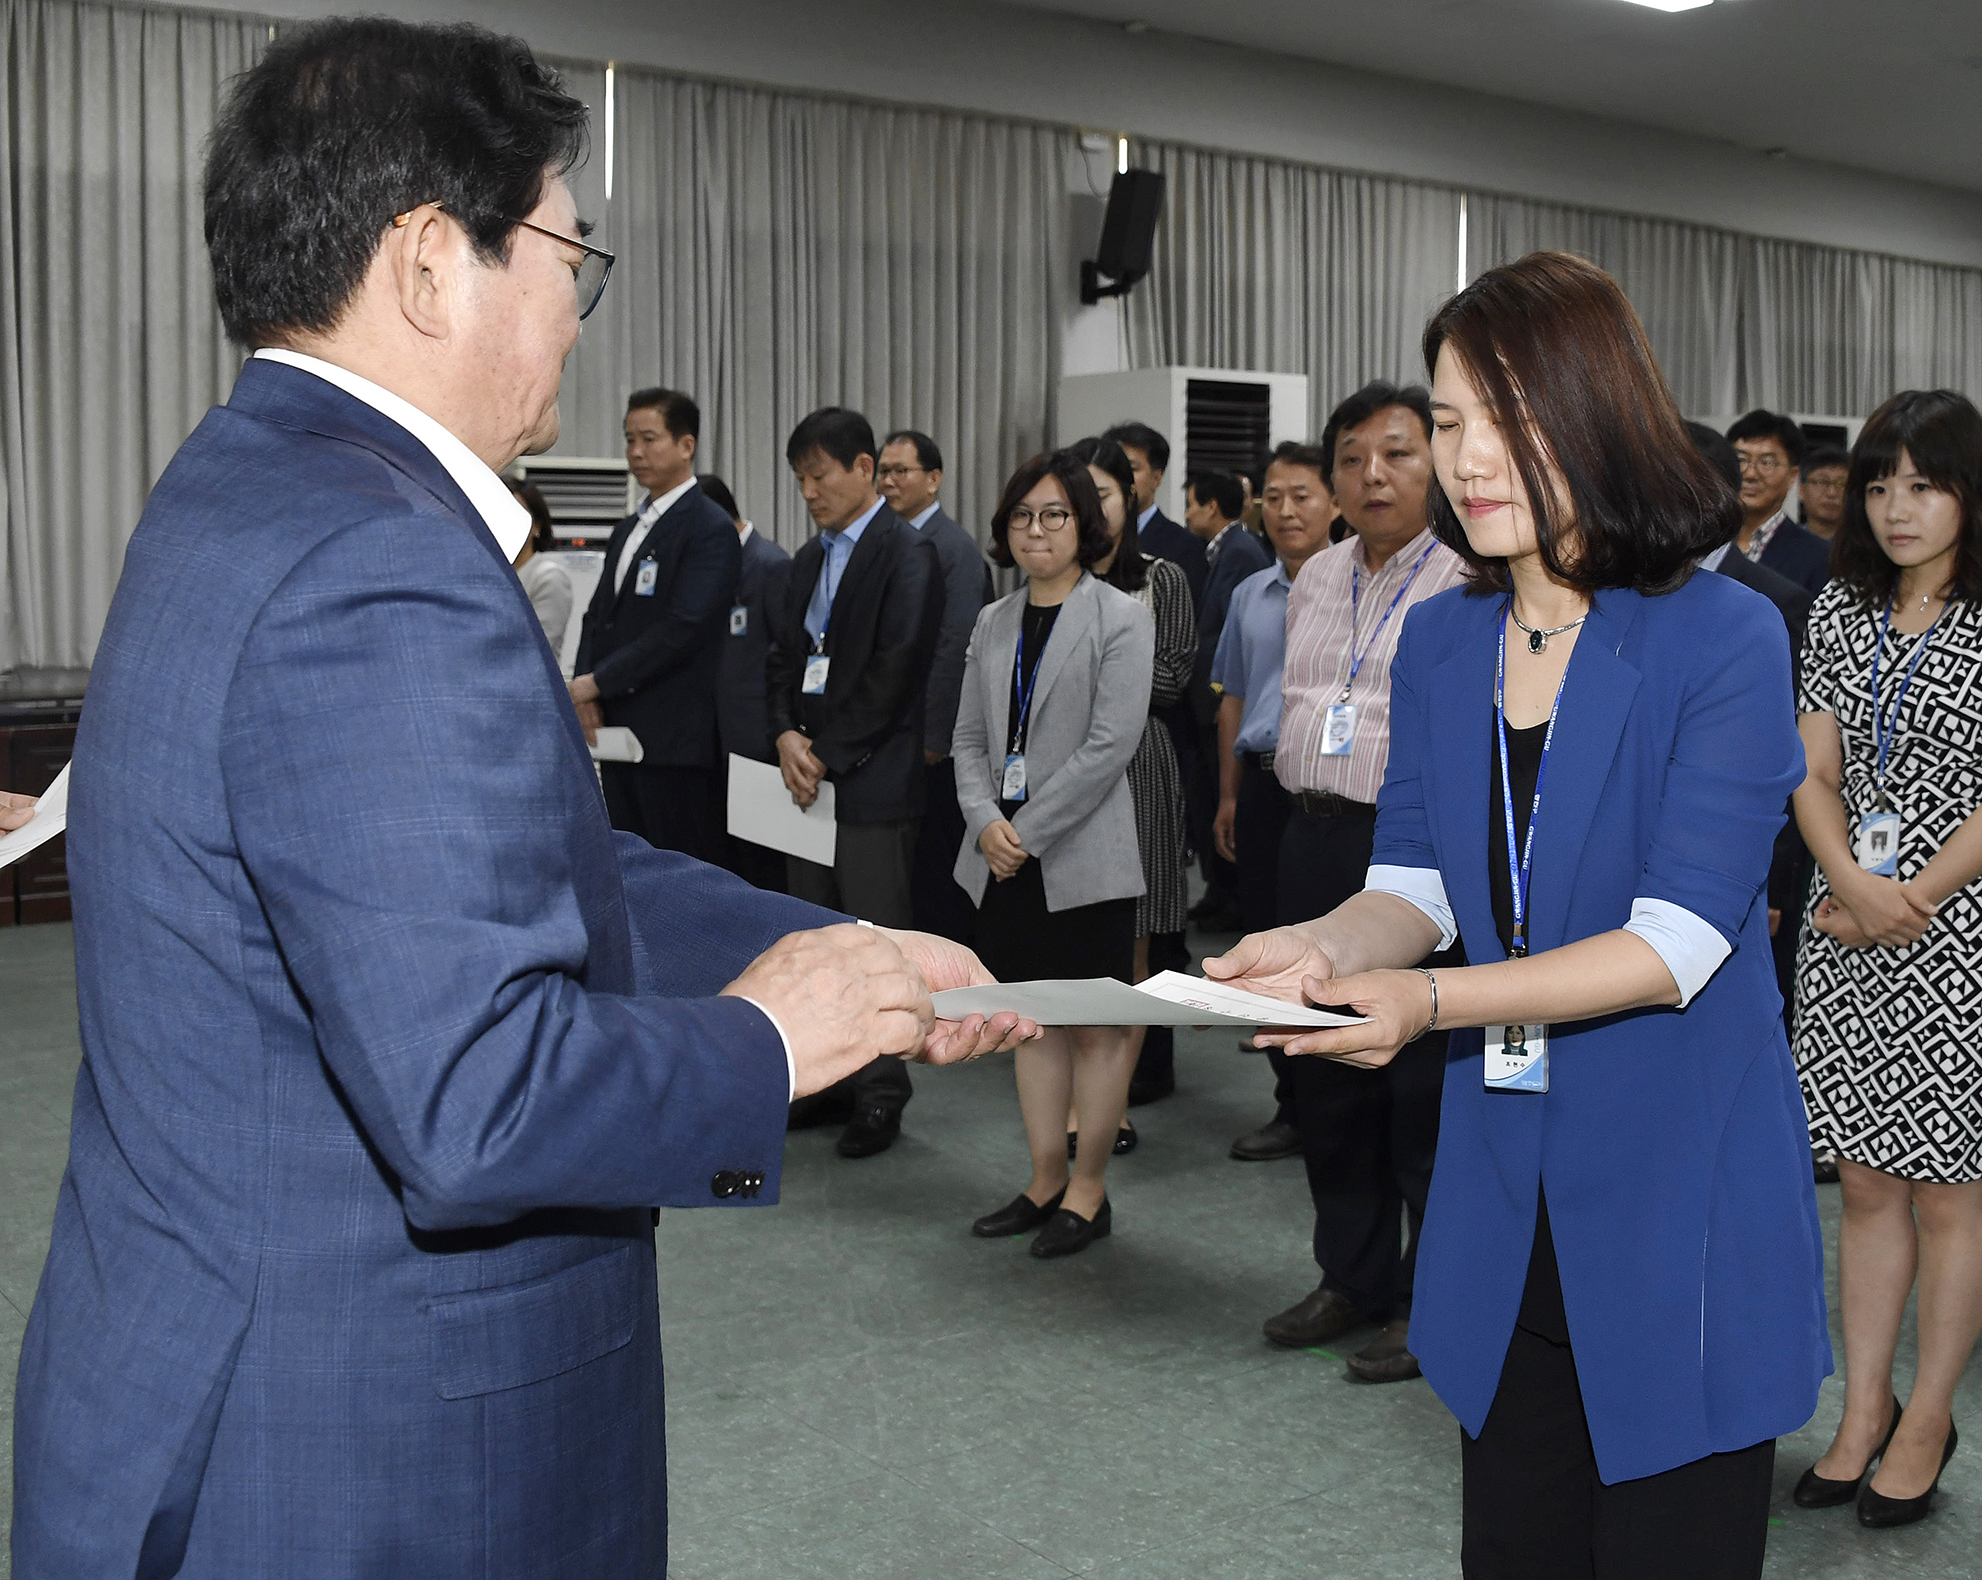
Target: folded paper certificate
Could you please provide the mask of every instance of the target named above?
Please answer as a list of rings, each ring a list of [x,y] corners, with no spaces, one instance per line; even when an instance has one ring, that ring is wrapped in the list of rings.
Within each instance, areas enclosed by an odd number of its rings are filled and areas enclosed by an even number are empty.
[[[644,759],[644,749],[636,734],[628,727],[603,726],[595,731],[595,741],[590,750],[595,761],[639,764]]]
[[[27,824],[0,838],[0,869],[19,860],[63,831],[66,825],[66,802],[69,768],[66,764],[49,788],[38,798],[34,815]]]
[[[800,809],[793,801],[778,767],[732,754],[729,758],[727,825],[730,835],[823,865],[833,865],[836,847],[835,790],[831,782],[822,782],[812,807]]]
[[[1010,1009],[1043,1025],[1290,1026],[1308,1028],[1338,1027],[1363,1024],[1363,1018],[1296,1005],[1167,970],[1133,987],[1112,978],[1038,981],[949,990],[932,995],[937,1015],[948,1020]]]

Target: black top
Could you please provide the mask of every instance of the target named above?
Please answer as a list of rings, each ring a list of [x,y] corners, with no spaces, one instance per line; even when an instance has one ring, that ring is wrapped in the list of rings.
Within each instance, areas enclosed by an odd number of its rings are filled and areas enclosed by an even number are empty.
[[[1028,602],[1023,608],[1020,641],[1010,692],[1008,708],[1009,733],[1006,749],[1008,754],[1023,754],[1031,719],[1030,710],[1022,718],[1021,711],[1026,691],[1031,688],[1061,605],[1034,605]],[[1001,814],[1008,820],[1022,803],[1000,799]],[[993,767],[999,775],[1002,789],[1002,763]]]
[[[1559,1345],[1569,1344],[1559,1274],[1544,1195],[1538,1202],[1537,1228],[1517,1323],[1521,1328]],[[1493,744],[1488,863],[1492,912],[1503,947],[1511,947],[1513,932],[1512,884],[1507,855],[1503,794],[1497,736]],[[1515,802],[1516,861],[1526,836],[1548,726],[1546,721],[1530,728],[1507,730],[1508,766]],[[1526,1094],[1506,1094],[1507,1100],[1532,1101]]]

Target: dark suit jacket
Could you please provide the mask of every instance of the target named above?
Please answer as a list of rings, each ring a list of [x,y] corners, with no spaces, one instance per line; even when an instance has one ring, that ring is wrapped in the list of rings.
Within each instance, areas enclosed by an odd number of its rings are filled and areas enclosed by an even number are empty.
[[[890,822],[919,817],[923,809],[926,684],[942,616],[942,580],[935,546],[884,504],[864,529],[837,589],[824,652],[832,659],[824,695],[802,694],[803,669],[812,644],[802,620],[824,564],[824,547],[816,536],[794,555],[781,614],[774,624],[767,666],[767,702],[772,740],[791,728],[806,734],[836,788],[838,821],[850,824]]]
[[[392,420],[307,371],[254,359],[165,470],[129,543],[77,741],[68,853],[83,1064],[46,1266],[25,1335],[15,1417],[13,1561],[20,1575],[419,1575],[424,1580],[659,1575],[666,1562],[662,1374],[651,1205],[747,1206],[775,1201],[790,1092],[782,1038],[757,1008],[718,991],[781,934],[838,919],[612,829],[564,685],[519,582],[475,509],[426,447]],[[419,1466],[417,1495],[393,1495],[379,1477],[392,1465]]]
[[[613,568],[638,516],[629,516],[616,527],[608,544],[603,570],[584,619],[574,673],[595,675],[607,725],[630,727],[641,742],[648,766],[705,767],[713,765],[716,736],[716,697],[722,642],[740,575],[742,556],[735,525],[695,484],[649,530],[616,593]],[[658,567],[652,594],[636,592],[642,563]]]
[[[1244,579],[1273,564],[1273,554],[1243,526],[1222,536],[1215,558],[1210,556],[1207,581],[1197,623],[1198,647],[1191,692],[1200,724],[1206,723],[1216,710],[1209,688],[1211,666],[1234,590]]]
[[[1795,522],[1785,521],[1773,535],[1758,563],[1795,583],[1813,596],[1829,581],[1830,544]]]
[[[940,507],[919,531],[935,548],[943,583],[944,603],[941,624],[927,688],[925,749],[950,756],[970,637],[979,611],[992,599],[994,591],[990,568],[974,539]]]
[[[1159,509],[1146,526],[1139,529],[1138,541],[1141,552],[1171,560],[1183,568],[1191,589],[1195,613],[1202,607],[1208,574],[1206,547],[1186,528],[1167,517]]]
[[[767,762],[775,762],[766,706],[766,670],[772,624],[782,610],[791,561],[785,550],[754,529],[742,545],[742,569],[721,652],[717,704],[720,744],[723,751]]]

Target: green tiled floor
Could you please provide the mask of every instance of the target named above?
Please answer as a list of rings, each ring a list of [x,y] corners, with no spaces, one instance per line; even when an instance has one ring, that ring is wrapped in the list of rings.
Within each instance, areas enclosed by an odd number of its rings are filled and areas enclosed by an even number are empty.
[[[1334,1357],[1274,1351],[1258,1338],[1258,1321],[1311,1288],[1305,1191],[1298,1162],[1241,1166],[1224,1157],[1230,1138],[1265,1118],[1267,1070],[1223,1035],[1185,1035],[1176,1097],[1136,1112],[1143,1148],[1111,1169],[1116,1235],[1072,1260],[1033,1262],[1023,1239],[986,1245],[967,1236],[969,1219],[1007,1200],[1024,1181],[1024,1152],[1007,1063],[920,1073],[901,1143],[876,1160],[837,1159],[830,1129],[791,1137],[781,1206],[761,1211],[666,1214],[660,1229],[675,1580],[788,1580],[808,1576],[1047,1580],[1072,1574],[1119,1580],[1405,1580],[1458,1574],[1458,1429],[1422,1382],[1377,1388],[1349,1382]],[[0,931],[0,1338],[10,1403],[12,1363],[43,1255],[77,1052],[67,929]],[[1788,1507],[1787,1488],[1821,1448],[1840,1403],[1834,1380],[1810,1429],[1782,1443],[1770,1580],[1973,1580],[1982,1574],[1982,1441],[1950,1465],[1939,1512],[1921,1527],[1879,1535],[1858,1529],[1847,1510],[1810,1514]],[[1982,1440],[1982,1364],[1971,1368],[1957,1412]],[[1834,1226],[1837,1193],[1819,1195]]]

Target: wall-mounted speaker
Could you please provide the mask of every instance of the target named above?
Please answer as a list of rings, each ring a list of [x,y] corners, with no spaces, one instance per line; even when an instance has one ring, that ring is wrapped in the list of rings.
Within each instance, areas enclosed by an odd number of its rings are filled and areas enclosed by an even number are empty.
[[[1081,301],[1090,306],[1105,298],[1124,295],[1149,272],[1155,231],[1161,212],[1166,180],[1162,173],[1134,168],[1113,177],[1096,259],[1082,263]],[[1111,283],[1102,285],[1104,275]]]

